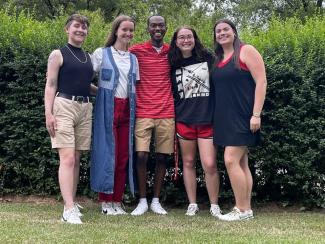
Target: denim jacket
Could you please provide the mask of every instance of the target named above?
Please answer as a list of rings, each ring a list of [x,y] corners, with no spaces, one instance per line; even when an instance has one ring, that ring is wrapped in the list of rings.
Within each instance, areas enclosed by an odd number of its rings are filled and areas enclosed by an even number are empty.
[[[115,157],[115,142],[113,129],[114,113],[114,96],[119,80],[119,71],[113,58],[111,48],[103,48],[103,56],[99,76],[99,81],[94,112],[94,118],[93,137],[91,155],[90,180],[91,188],[93,191],[106,193],[108,194],[113,193],[114,183]],[[129,183],[132,194],[134,194],[133,163],[134,132],[136,96],[135,97],[136,74],[138,69],[136,59],[134,55],[130,53],[130,70],[128,74],[128,89],[130,109],[129,157],[128,170]]]

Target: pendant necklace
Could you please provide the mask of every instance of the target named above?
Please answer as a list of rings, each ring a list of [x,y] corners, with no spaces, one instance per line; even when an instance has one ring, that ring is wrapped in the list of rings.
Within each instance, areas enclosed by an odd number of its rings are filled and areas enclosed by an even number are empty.
[[[69,47],[70,46],[66,45],[67,48],[72,54],[79,62],[84,64],[87,63],[88,58],[87,57],[86,53],[82,50],[84,54],[85,58],[85,61],[81,61]]]
[[[126,51],[121,51],[116,48],[115,47],[114,45],[113,48],[120,56],[126,56],[124,55],[128,52]]]

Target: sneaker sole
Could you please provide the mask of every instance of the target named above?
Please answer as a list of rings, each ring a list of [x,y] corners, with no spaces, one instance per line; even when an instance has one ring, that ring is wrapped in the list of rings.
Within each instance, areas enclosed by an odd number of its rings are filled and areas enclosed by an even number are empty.
[[[131,213],[132,216],[140,216],[145,214],[149,211],[148,210],[146,211],[145,212],[140,214],[136,213]]]
[[[248,217],[237,219],[232,220],[226,219],[225,219],[218,217],[219,220],[230,222],[237,221],[246,221],[247,219],[247,221],[255,218],[253,217],[255,216],[248,216]]]
[[[128,213],[117,213],[114,215],[128,215]]]
[[[246,217],[239,220],[247,220],[254,219],[254,216],[250,216]]]
[[[158,212],[154,211],[151,207],[150,209],[151,211],[156,214],[161,215],[167,215],[167,212]]]
[[[118,214],[115,213],[109,213],[106,211],[102,210],[101,213],[105,215],[108,215],[113,216]]]
[[[80,223],[73,223],[69,222],[62,217],[61,220],[62,223],[71,224],[84,224],[82,222]]]
[[[167,213],[160,213],[152,211],[154,213],[158,215],[167,215]]]

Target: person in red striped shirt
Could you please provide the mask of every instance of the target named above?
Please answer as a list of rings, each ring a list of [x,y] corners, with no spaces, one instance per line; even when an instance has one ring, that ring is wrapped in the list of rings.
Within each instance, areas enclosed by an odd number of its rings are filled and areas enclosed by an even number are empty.
[[[153,212],[158,214],[165,215],[167,214],[166,210],[162,207],[159,201],[159,198],[166,170],[167,155],[174,153],[174,136],[175,130],[174,111],[174,107],[170,76],[170,69],[167,57],[169,46],[163,40],[167,29],[165,17],[154,15],[148,18],[147,23],[147,30],[151,38],[149,41],[132,46],[129,50],[135,54],[139,62],[140,80],[137,84],[136,91],[136,112],[135,135],[135,141],[137,156],[136,166],[137,170],[139,194],[140,199],[138,205],[131,215],[141,215],[148,211],[148,203],[146,197],[147,165],[151,138],[154,131],[156,159],[156,163],[154,185],[154,195],[150,207]]]

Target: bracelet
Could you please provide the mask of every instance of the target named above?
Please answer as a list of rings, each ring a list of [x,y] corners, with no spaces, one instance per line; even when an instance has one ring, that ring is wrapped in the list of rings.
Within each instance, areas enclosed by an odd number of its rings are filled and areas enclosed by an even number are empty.
[[[261,113],[255,112],[254,111],[252,116],[258,118],[262,117],[261,116]]]

